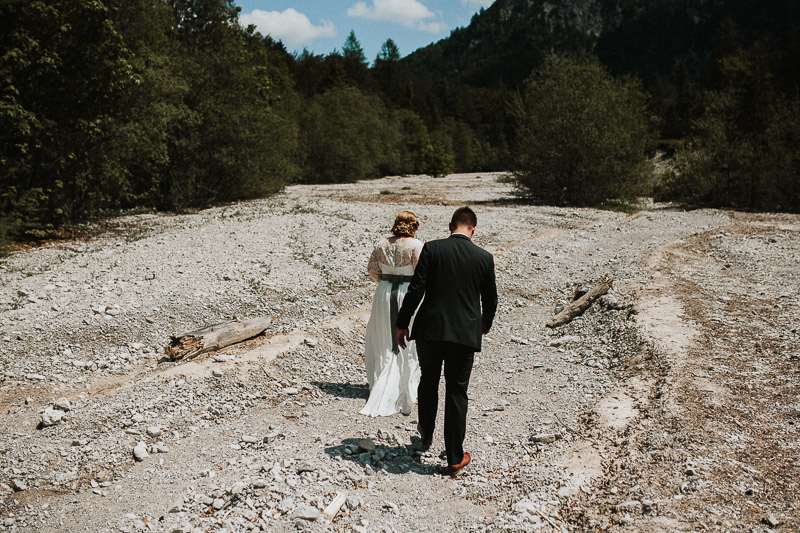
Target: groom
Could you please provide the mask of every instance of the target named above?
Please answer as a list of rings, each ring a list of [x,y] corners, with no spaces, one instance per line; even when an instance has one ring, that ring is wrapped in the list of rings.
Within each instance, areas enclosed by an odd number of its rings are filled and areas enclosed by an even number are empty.
[[[448,466],[447,473],[454,477],[471,461],[470,453],[463,451],[468,401],[467,390],[472,369],[475,351],[480,351],[482,334],[489,333],[497,306],[497,296],[493,256],[470,241],[477,227],[477,217],[470,207],[461,207],[454,212],[449,227],[451,234],[448,238],[428,242],[424,245],[410,285],[397,318],[397,344],[404,348],[409,337],[409,325],[412,315],[422,301],[414,322],[412,338],[416,341],[421,374],[418,391],[419,429],[423,447],[431,447],[438,405],[438,387],[443,364],[446,385],[445,400],[444,435]]]

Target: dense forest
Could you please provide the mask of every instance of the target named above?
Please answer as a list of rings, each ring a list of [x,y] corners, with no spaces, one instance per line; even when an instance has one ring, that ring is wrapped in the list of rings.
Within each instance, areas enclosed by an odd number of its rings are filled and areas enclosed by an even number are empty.
[[[324,55],[288,53],[281,43],[238,24],[238,6],[228,0],[6,0],[0,6],[0,241],[45,237],[72,220],[135,209],[177,210],[269,195],[292,183],[351,181],[385,175],[426,174],[436,177],[455,171],[509,170],[532,201],[578,205],[626,203],[643,194],[698,205],[800,211],[800,2],[780,0],[498,0],[444,40],[404,56],[389,37],[377,57],[368,59],[352,31],[340,49]],[[655,177],[647,159],[659,148],[672,155],[672,171]]]

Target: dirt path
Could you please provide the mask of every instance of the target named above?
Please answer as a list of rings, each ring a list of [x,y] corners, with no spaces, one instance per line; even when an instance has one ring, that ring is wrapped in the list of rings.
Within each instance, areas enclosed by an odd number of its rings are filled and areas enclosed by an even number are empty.
[[[690,531],[705,530],[748,531],[769,529],[795,531],[800,520],[800,486],[798,384],[800,339],[797,334],[798,298],[800,291],[800,235],[796,217],[731,213],[731,224],[679,240],[655,250],[645,262],[653,280],[639,295],[637,320],[655,348],[658,381],[651,388],[652,401],[644,416],[629,428],[617,457],[607,464],[608,477],[602,483],[602,496],[583,517],[583,523],[601,528],[615,523],[636,531]]]
[[[311,529],[336,531],[633,530],[752,529],[771,517],[784,529],[797,520],[796,462],[797,336],[790,319],[797,316],[798,218],[659,209],[629,215],[585,209],[534,207],[516,203],[509,188],[491,175],[456,175],[443,179],[391,178],[349,185],[292,187],[273,199],[226,206],[180,217],[142,216],[123,220],[125,228],[94,240],[20,252],[0,262],[0,340],[2,431],[0,454],[4,499],[0,531],[230,531]],[[476,459],[463,480],[441,477],[438,439],[429,455],[414,454],[415,415],[368,419],[357,414],[367,394],[363,370],[363,337],[374,285],[364,276],[365,259],[398,210],[409,208],[422,217],[421,239],[442,237],[453,206],[465,203],[475,204],[480,219],[476,242],[496,254],[501,302],[498,320],[473,373],[467,448]],[[192,363],[158,363],[169,333],[230,317],[273,316],[268,334]],[[551,332],[542,325],[575,288],[611,273],[616,279],[613,293],[570,324]],[[36,429],[40,412],[60,396],[70,398],[72,407],[59,425]],[[352,497],[332,523],[317,516],[340,492]],[[359,454],[356,442],[371,438],[377,450]],[[132,450],[143,441],[150,455],[138,463]]]

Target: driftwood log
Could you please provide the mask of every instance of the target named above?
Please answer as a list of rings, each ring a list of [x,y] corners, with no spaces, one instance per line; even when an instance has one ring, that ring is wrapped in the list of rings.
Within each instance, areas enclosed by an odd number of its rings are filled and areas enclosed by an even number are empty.
[[[203,353],[219,350],[223,348],[254,337],[264,332],[271,323],[271,317],[262,317],[244,321],[230,321],[210,326],[186,333],[171,336],[171,343],[165,347],[165,356],[174,361],[179,360],[189,360]]]
[[[609,291],[613,282],[613,277],[605,277],[598,284],[579,298],[568,305],[545,325],[550,328],[555,328],[569,322],[576,317],[580,315],[597,299]]]

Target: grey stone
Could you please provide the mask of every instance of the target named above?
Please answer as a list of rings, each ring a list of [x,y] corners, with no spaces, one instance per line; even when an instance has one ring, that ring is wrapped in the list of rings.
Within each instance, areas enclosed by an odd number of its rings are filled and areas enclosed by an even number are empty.
[[[259,440],[257,437],[250,435],[243,435],[241,438],[241,442],[249,444],[255,444],[259,442]]]
[[[350,510],[354,510],[358,508],[361,504],[361,499],[356,495],[349,495],[346,500],[346,504],[347,506]]]
[[[305,472],[315,472],[318,468],[306,462],[298,462],[295,467],[295,471],[299,474]]]
[[[71,403],[69,399],[65,397],[61,397],[54,402],[53,408],[64,412],[68,412],[72,409]]]
[[[631,500],[620,503],[616,507],[617,511],[621,513],[640,514],[642,511],[642,503],[637,500]]]
[[[64,414],[64,411],[63,411],[49,407],[42,413],[40,420],[40,427],[49,427],[54,426],[62,422]]]
[[[374,442],[371,438],[366,438],[358,441],[357,445],[361,451],[374,451],[376,447]]]
[[[142,461],[149,456],[145,442],[140,442],[134,447],[133,454],[136,461]]]
[[[225,500],[221,498],[215,498],[212,504],[212,507],[217,510],[219,510],[223,508],[225,504]]]
[[[553,443],[556,439],[556,435],[551,433],[542,433],[536,434],[531,436],[530,438],[532,442],[543,443]]]
[[[567,335],[556,339],[551,340],[548,342],[548,346],[553,347],[557,347],[561,346],[565,344],[572,343],[581,342],[582,338],[578,336],[574,335]]]
[[[312,506],[308,505],[301,505],[294,510],[291,515],[289,519],[299,519],[311,521],[315,521],[322,518],[324,514],[316,508]]]
[[[14,491],[18,491],[16,492],[27,490],[28,488],[27,484],[22,480],[18,479],[14,479],[11,481],[11,485]]]
[[[282,512],[287,513],[292,510],[295,506],[295,499],[291,497],[287,497],[282,499],[277,508]]]
[[[158,426],[149,426],[146,431],[149,436],[153,437],[157,437],[161,436],[162,432],[162,429]]]

